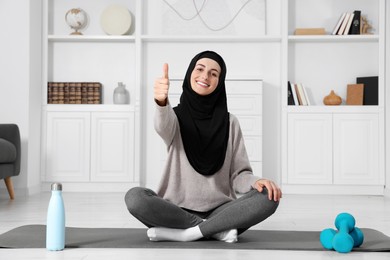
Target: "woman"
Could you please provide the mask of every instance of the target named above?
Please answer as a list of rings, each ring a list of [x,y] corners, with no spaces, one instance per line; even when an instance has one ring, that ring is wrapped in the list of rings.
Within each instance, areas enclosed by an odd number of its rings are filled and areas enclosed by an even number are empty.
[[[156,104],[155,129],[167,145],[168,153],[167,163],[157,193],[149,189],[139,187],[130,189],[126,195],[125,200],[129,212],[148,227],[147,235],[151,241],[192,241],[204,238],[212,238],[227,242],[236,242],[239,234],[273,214],[277,207],[282,194],[280,189],[274,182],[254,176],[248,158],[241,130],[237,118],[228,112],[225,86],[226,68],[225,63],[221,56],[211,50],[200,53],[193,58],[186,73],[183,83],[183,90],[178,107],[172,108],[169,103],[168,96],[169,86],[168,65],[164,64],[163,77],[156,80],[154,87],[154,96]],[[244,194],[237,199],[236,192]]]

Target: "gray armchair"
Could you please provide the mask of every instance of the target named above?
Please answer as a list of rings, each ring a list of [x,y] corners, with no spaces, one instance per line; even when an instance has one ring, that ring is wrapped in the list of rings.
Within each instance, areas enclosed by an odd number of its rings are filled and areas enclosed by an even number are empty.
[[[10,199],[14,199],[14,191],[12,182],[11,177],[19,175],[20,171],[21,157],[21,145],[20,134],[18,126],[14,124],[0,124],[0,179],[4,179],[10,198]]]

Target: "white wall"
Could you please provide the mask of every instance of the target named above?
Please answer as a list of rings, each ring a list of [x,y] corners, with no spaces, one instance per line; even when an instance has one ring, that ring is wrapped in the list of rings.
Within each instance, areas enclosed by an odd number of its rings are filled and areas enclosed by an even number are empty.
[[[0,24],[3,24],[0,43],[0,123],[14,123],[18,125],[20,129],[22,146],[22,155],[21,172],[19,176],[12,178],[17,196],[34,192],[39,190],[40,183],[39,176],[40,126],[40,96],[41,68],[40,36],[41,26],[40,19],[41,1],[34,1],[33,5],[27,0],[2,0],[0,3]],[[0,196],[8,196],[3,182],[0,182]],[[17,10],[17,16],[15,16],[15,10]]]
[[[29,34],[30,45],[29,62],[29,105],[28,109],[29,129],[29,136],[32,137],[28,139],[28,158],[27,191],[29,194],[41,191],[40,186],[41,180],[40,167],[41,125],[41,116],[42,80],[42,25],[42,0],[35,0],[33,1],[29,1],[30,5]]]

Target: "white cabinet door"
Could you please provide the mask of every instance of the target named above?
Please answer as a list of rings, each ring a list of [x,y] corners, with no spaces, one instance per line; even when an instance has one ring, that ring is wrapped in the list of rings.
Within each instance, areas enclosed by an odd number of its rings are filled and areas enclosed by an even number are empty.
[[[89,181],[90,135],[90,118],[89,113],[71,112],[47,112],[47,126],[46,161],[46,181],[67,181],[76,182]]]
[[[332,145],[333,141],[332,136],[332,114],[288,114],[288,184],[332,184]]]
[[[92,115],[91,148],[91,181],[117,182],[128,181],[134,181],[134,117],[133,113],[121,112],[93,112]]]
[[[338,114],[334,116],[334,184],[359,184],[366,185],[380,183],[379,164],[379,147],[378,114]]]

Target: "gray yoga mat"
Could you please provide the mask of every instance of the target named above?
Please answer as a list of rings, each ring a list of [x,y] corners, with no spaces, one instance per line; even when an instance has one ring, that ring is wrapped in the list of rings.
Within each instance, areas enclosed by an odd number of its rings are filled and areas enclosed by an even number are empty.
[[[248,230],[239,236],[239,241],[233,244],[212,240],[203,240],[191,242],[153,242],[149,241],[146,235],[146,229],[120,228],[82,228],[66,227],[66,248],[165,248],[210,249],[239,249],[262,250],[324,250],[319,241],[319,231],[288,231],[266,230]],[[0,248],[45,248],[46,225],[26,225],[14,229],[0,235]],[[390,251],[390,238],[377,230],[361,228],[365,236],[365,240],[362,246],[353,250],[355,251],[362,251],[383,252]]]

